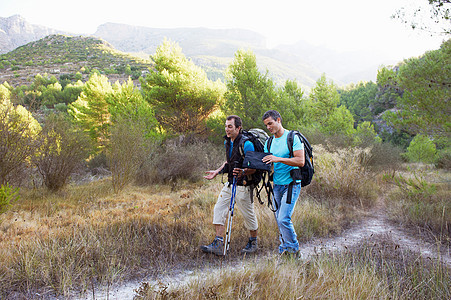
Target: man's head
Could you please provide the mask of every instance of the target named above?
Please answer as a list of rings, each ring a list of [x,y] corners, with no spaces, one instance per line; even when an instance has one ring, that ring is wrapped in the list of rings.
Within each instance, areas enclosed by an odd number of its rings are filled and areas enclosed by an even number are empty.
[[[225,130],[227,137],[228,137],[233,141],[239,134],[242,128],[242,121],[240,117],[235,115],[231,115],[226,118],[225,126]]]
[[[263,122],[270,133],[275,134],[278,132],[283,128],[281,122],[282,124],[282,118],[279,112],[275,110],[270,110],[266,112],[265,112],[262,118]]]

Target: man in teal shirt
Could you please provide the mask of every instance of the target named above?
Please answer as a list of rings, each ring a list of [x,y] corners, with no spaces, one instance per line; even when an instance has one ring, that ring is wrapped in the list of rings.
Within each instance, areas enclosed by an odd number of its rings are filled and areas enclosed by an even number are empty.
[[[270,149],[268,149],[268,140],[265,145],[265,152],[272,153],[263,158],[263,162],[268,163],[274,163],[274,173],[273,177],[274,185],[274,200],[276,204],[276,210],[275,214],[280,233],[280,240],[279,253],[299,256],[299,244],[295,230],[291,219],[295,205],[298,199],[301,189],[301,183],[299,179],[293,179],[291,175],[293,169],[299,168],[304,165],[304,146],[297,135],[294,136],[293,151],[293,157],[291,157],[287,142],[287,138],[289,131],[283,128],[282,123],[282,118],[279,112],[273,110],[269,110],[263,115],[262,119],[269,132],[274,135],[271,142]],[[291,191],[291,197],[287,194]]]

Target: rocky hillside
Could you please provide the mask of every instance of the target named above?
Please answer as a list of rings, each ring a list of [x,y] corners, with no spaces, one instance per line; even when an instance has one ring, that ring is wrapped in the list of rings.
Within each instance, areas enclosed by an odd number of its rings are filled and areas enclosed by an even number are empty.
[[[24,18],[19,15],[15,15],[7,18],[0,17],[0,54],[6,53],[18,47],[28,43],[32,41],[35,41],[52,34],[67,34],[67,33],[46,27],[37,25],[33,25],[27,22]]]
[[[82,73],[85,79],[94,68],[105,74],[113,81],[118,80],[122,81],[131,76],[136,79],[149,69],[150,65],[150,61],[135,57],[131,55],[118,51],[106,41],[97,38],[77,36],[51,35],[37,41],[29,43],[5,54],[0,55],[0,83],[5,81],[14,86],[31,83],[33,78],[37,74],[48,74],[57,76],[64,75],[72,75],[78,72]]]

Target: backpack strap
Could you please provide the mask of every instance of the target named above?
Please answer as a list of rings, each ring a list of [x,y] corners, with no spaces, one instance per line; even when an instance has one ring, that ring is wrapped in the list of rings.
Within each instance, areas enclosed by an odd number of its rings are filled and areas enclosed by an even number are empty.
[[[294,137],[295,131],[290,130],[287,137],[287,145],[290,153],[290,157],[294,157],[293,145],[294,143]]]
[[[248,140],[246,136],[243,133],[242,136],[240,140],[240,144],[238,145],[239,149],[239,150],[241,157],[244,157],[244,143]]]
[[[264,174],[263,172],[263,183],[261,188],[259,191],[259,192],[264,188],[267,194],[267,195],[268,204],[267,202],[268,209],[269,207],[271,211],[276,212],[278,208],[277,205],[277,204],[274,200],[274,205],[271,197],[274,197],[274,193],[273,188],[271,184],[272,179],[270,174],[265,172]],[[262,202],[260,198],[259,201],[262,205],[263,204],[263,200]],[[276,205],[276,207],[273,206]]]
[[[293,145],[294,143],[294,136],[295,132],[296,131],[290,130],[287,137],[287,145],[290,153],[290,157],[294,157]],[[289,184],[287,194],[287,198],[286,202],[287,204],[291,204],[292,198],[292,193],[294,182],[294,180]]]
[[[240,144],[238,146],[241,157],[245,157],[244,149],[244,145],[246,141],[250,141],[252,144],[252,142],[248,136],[245,134],[248,133],[244,131],[240,134],[242,134],[242,136],[240,140]],[[250,197],[251,204],[252,203],[254,202],[254,191],[255,187],[253,184],[249,185]],[[252,175],[248,175],[247,174],[247,179],[251,179],[252,177]],[[259,194],[257,190],[257,197],[261,196]],[[244,179],[245,181],[246,179],[246,178]]]
[[[268,152],[271,152],[270,149],[274,136],[270,136],[267,141],[267,148]]]

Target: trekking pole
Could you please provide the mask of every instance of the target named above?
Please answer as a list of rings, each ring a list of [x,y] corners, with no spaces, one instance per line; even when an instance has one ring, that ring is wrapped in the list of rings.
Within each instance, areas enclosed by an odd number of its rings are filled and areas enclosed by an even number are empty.
[[[237,179],[235,175],[233,178],[232,192],[230,204],[229,209],[227,225],[226,236],[223,255],[225,256],[228,250],[229,250],[230,240],[232,225],[234,208],[235,202],[236,189]]]

